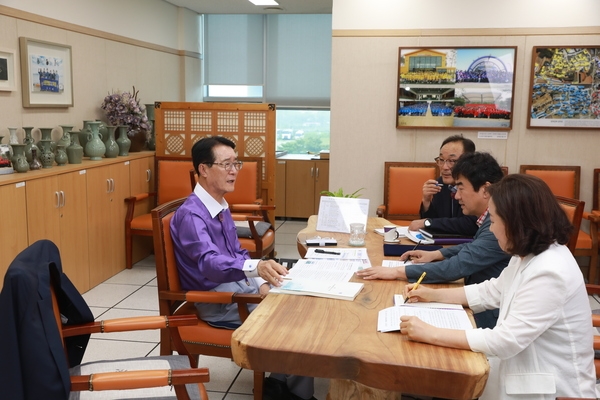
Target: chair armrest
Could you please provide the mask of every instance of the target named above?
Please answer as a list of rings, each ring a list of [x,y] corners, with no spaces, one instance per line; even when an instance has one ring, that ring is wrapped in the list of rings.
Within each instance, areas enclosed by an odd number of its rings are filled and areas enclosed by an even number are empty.
[[[90,375],[71,376],[71,391],[86,391],[121,390],[147,388],[162,386],[181,385],[197,383],[209,382],[210,378],[209,372],[207,368],[190,368],[192,369],[172,370],[151,370],[129,371],[102,373],[98,373]]]
[[[127,203],[126,223],[130,223],[134,216],[135,206],[136,202],[144,200],[148,198],[156,196],[156,192],[144,192],[146,193],[142,193],[129,197],[125,198],[125,202]]]
[[[376,215],[379,217],[383,218],[385,214],[386,210],[386,205],[381,205],[377,207],[376,211]]]
[[[195,291],[181,292],[159,291],[159,297],[163,299],[185,301],[192,303],[200,302],[205,303],[227,304],[234,303],[238,304],[238,310],[241,320],[245,321],[249,314],[249,310],[247,304],[257,304],[261,302],[262,298],[260,294],[245,294],[230,292],[215,292]]]
[[[189,315],[178,315],[176,316],[160,316],[138,317],[122,318],[99,321],[76,325],[64,325],[62,330],[64,337],[76,336],[85,334],[119,332],[156,329],[172,328],[182,326],[189,326],[197,324],[197,317]]]
[[[592,295],[597,294],[595,295],[600,295],[600,285],[590,284],[586,284],[586,290],[588,294],[588,295]]]
[[[262,217],[258,215],[238,214],[231,214],[234,221],[263,221]]]
[[[273,205],[251,204],[233,204],[231,205],[230,206],[230,210],[235,213],[252,212],[275,210],[277,206]]]

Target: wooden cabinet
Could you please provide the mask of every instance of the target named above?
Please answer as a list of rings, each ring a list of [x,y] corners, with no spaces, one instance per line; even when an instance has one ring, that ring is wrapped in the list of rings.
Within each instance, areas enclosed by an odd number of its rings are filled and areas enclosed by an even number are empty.
[[[68,173],[50,176],[29,181],[26,186],[27,200],[27,221],[28,243],[31,244],[42,239],[49,239],[57,245],[60,251],[63,270],[79,291],[84,292],[90,289],[88,253],[88,229],[87,212],[84,206],[87,202],[86,179],[86,170],[81,170]]]
[[[3,279],[6,271],[9,265],[18,254],[28,246],[27,223],[26,192],[26,185],[23,181],[0,186],[0,204],[2,227],[2,233],[0,243],[0,284],[0,290],[3,284]]]
[[[154,174],[155,168],[154,157],[138,159],[130,161],[130,192],[131,196],[141,193],[154,192],[155,180]],[[152,253],[153,245],[153,241],[152,237],[134,235],[132,238],[132,262],[135,263],[145,258]],[[149,213],[154,206],[156,199],[155,197],[151,197],[142,201],[136,202],[135,212],[134,215],[136,216]]]
[[[276,217],[286,217],[286,163],[288,161],[281,160],[277,160],[276,165],[275,205],[276,206],[275,213]]]
[[[320,197],[320,192],[324,190],[328,190],[329,182],[329,160],[286,160],[285,173],[285,217],[305,218],[318,213]]]
[[[87,207],[89,234],[89,249],[90,283],[92,288],[125,268],[125,234],[124,223],[126,211],[126,205],[124,199],[130,195],[130,185],[129,166],[127,162],[122,162],[88,170],[87,185],[88,198]]]

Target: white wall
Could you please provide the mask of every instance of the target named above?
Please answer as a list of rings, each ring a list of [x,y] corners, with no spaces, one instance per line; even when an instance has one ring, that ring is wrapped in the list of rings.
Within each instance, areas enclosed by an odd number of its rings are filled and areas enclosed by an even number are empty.
[[[413,2],[392,0],[334,0],[333,11],[330,189],[344,188],[348,193],[365,186],[362,198],[370,198],[370,216],[383,199],[383,161],[431,161],[437,154],[442,140],[448,136],[461,133],[473,140],[479,150],[491,152],[511,172],[517,172],[520,164],[581,165],[581,198],[586,201],[586,211],[592,206],[592,170],[600,167],[597,150],[600,146],[600,129],[527,129],[529,85],[533,46],[547,46],[600,45],[600,2],[596,0],[577,0],[568,2],[568,7],[557,1],[527,1],[481,2],[426,0]],[[513,125],[506,140],[478,139],[475,130],[413,129],[395,129],[398,56],[399,47],[432,47],[475,46],[517,46],[513,116]],[[449,29],[442,34],[434,30],[434,21]],[[524,26],[519,30],[487,29],[505,25],[513,27]],[[573,27],[587,25],[591,28],[557,29],[562,26]]]

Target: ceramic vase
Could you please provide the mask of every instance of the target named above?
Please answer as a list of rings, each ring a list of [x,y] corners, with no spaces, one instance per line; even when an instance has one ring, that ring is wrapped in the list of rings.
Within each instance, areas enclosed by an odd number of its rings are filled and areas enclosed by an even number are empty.
[[[17,128],[12,128],[10,127],[8,128],[10,136],[9,137],[9,144],[18,144],[19,142],[17,134]]]
[[[91,132],[87,136],[88,141],[85,146],[85,152],[90,158],[90,160],[95,161],[102,160],[102,156],[105,154],[106,148],[105,144],[102,142],[100,133],[99,132],[99,128],[100,122],[96,121],[91,121],[87,123]]]
[[[15,171],[21,173],[29,171],[29,164],[26,159],[26,155],[25,152],[27,144],[12,144],[11,146],[13,150],[13,157],[11,158],[11,162]]]
[[[62,137],[57,141],[57,146],[60,144],[64,145],[65,149],[70,145],[70,133],[73,129],[73,126],[67,125],[59,125],[62,129],[63,133]]]
[[[116,158],[119,154],[119,146],[115,139],[115,130],[118,128],[114,126],[106,126],[107,134],[107,138],[105,142],[105,148],[106,146],[105,155],[108,158]]]
[[[100,123],[98,130],[101,135],[101,140],[102,140],[104,144],[108,138],[108,132],[107,125],[103,122],[101,120],[97,120],[95,121]]]
[[[56,143],[52,141],[52,132],[53,128],[39,128],[41,133],[41,139],[39,140],[48,140],[50,141],[51,151],[54,153],[56,149]],[[39,141],[38,143],[38,148],[39,146]]]
[[[55,162],[56,162],[58,166],[62,166],[66,165],[68,161],[68,157],[66,152],[66,148],[64,144],[60,143],[61,144],[57,144],[57,148],[55,154]]]
[[[23,140],[23,142],[25,145],[25,155],[28,163],[30,163],[32,159],[31,153],[31,149],[34,148],[38,150],[39,153],[39,148],[34,142],[34,140],[32,134],[33,127],[23,127],[24,133],[25,131],[25,136]]]
[[[37,153],[37,149],[32,149],[32,160],[30,164],[29,162],[29,169],[32,170],[38,170],[42,168],[42,165],[38,157]]]
[[[83,152],[84,154],[83,148],[80,144],[79,139],[80,137],[79,132],[70,132],[69,137],[70,135],[70,144],[66,150],[69,164],[82,164]]]
[[[129,150],[131,143],[130,139],[129,139],[127,134],[128,126],[126,125],[122,125],[118,126],[118,132],[119,132],[117,140],[116,140],[119,147],[119,156],[126,156],[129,154]]]
[[[126,133],[132,143],[130,147],[129,152],[139,152],[145,149],[146,147],[148,137],[148,133],[146,130],[136,129],[131,129]]]
[[[42,151],[40,158],[41,163],[44,168],[50,168],[53,166],[55,158],[54,152],[52,150],[52,140],[46,139],[41,139],[38,143]]]
[[[79,136],[79,141],[84,150],[84,156],[88,156],[88,155],[85,148],[88,140],[88,134],[92,132],[91,131],[88,124],[91,122],[95,122],[94,121],[84,120],[83,123],[83,129],[80,131]]]

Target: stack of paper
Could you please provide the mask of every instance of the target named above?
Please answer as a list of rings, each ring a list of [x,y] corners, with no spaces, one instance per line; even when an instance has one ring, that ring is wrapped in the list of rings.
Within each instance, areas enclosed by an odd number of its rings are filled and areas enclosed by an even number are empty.
[[[400,331],[400,316],[416,316],[425,322],[436,327],[462,330],[473,329],[473,326],[465,310],[461,305],[441,303],[408,303],[404,304],[404,298],[400,295],[395,295],[395,306],[380,310],[378,316],[378,325],[377,330],[383,332]]]

